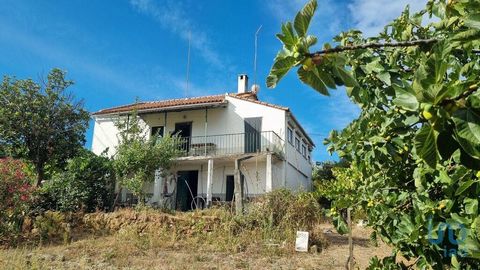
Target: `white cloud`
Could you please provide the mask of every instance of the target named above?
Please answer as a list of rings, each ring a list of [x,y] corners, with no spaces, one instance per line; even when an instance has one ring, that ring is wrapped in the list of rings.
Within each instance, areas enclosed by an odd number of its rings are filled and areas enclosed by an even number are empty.
[[[198,28],[195,24],[184,11],[185,9],[179,1],[162,1],[162,5],[161,7],[150,0],[130,0],[130,4],[140,13],[150,16],[161,25],[164,29],[168,30],[177,35],[187,43],[191,34],[191,44],[192,48],[198,50],[203,58],[212,65],[220,69],[232,69],[231,65],[224,60],[219,54],[212,49],[213,45],[206,32]]]
[[[400,15],[406,6],[406,5],[410,5],[410,11],[415,12],[424,8],[426,4],[426,0],[354,0],[348,7],[355,28],[361,30],[365,36],[375,36],[381,31],[385,25]]]

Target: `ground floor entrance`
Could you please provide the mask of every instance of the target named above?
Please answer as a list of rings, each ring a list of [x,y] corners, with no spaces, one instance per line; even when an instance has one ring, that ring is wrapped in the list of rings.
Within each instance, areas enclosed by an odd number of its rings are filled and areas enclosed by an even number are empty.
[[[187,211],[191,210],[195,208],[194,200],[197,196],[198,192],[198,170],[193,170],[191,171],[179,171],[177,174],[177,184],[175,209],[181,211]]]

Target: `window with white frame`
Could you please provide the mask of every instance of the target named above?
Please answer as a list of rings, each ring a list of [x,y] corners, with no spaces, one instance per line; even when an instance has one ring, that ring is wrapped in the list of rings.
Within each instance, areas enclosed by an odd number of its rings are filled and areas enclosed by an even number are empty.
[[[300,141],[298,137],[296,137],[295,140],[295,147],[298,152],[300,152]]]
[[[302,147],[301,152],[304,157],[306,157],[306,148],[305,144],[302,144]]]
[[[287,138],[288,142],[292,144],[293,146],[293,132],[292,128],[288,127],[287,132]]]

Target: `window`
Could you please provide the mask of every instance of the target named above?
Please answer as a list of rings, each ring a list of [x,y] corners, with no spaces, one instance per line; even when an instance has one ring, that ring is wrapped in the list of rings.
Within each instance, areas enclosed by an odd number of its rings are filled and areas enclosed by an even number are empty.
[[[306,148],[305,144],[302,144],[302,152],[301,152],[304,157],[306,157]]]
[[[300,141],[298,137],[296,137],[295,140],[295,148],[298,149],[296,150],[300,152]]]
[[[293,130],[289,127],[288,126],[287,133],[287,139],[289,143],[293,144]]]
[[[163,137],[164,133],[164,126],[153,126],[155,127],[151,127],[151,137],[158,135],[159,137]]]

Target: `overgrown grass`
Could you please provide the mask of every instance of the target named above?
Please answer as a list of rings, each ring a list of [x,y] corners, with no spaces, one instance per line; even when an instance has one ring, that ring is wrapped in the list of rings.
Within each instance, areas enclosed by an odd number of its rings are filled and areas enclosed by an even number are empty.
[[[65,268],[67,263],[73,269],[84,267],[95,262],[100,269],[107,265],[115,268],[141,266],[149,269],[157,266],[145,258],[153,257],[167,257],[184,256],[180,259],[202,266],[215,259],[211,256],[221,257],[230,254],[249,254],[245,260],[237,260],[231,268],[249,268],[248,256],[255,256],[274,262],[276,258],[286,255],[290,256],[294,251],[295,234],[297,230],[305,230],[311,233],[310,243],[324,249],[328,243],[322,232],[317,225],[323,221],[319,205],[310,194],[304,193],[295,195],[285,190],[279,190],[261,197],[247,205],[245,215],[236,217],[228,207],[218,207],[200,211],[168,213],[148,208],[136,209],[124,209],[111,213],[101,212],[83,215],[82,219],[55,212],[49,212],[33,222],[35,240],[14,250],[8,250],[3,253],[15,256],[0,256],[0,261],[4,260],[15,265],[14,269],[43,269],[42,264],[52,267]],[[40,250],[49,250],[49,255],[45,257],[44,253],[35,253]],[[196,254],[191,258],[186,259],[186,254]],[[142,262],[131,261],[132,256]],[[34,246],[39,244],[44,246],[40,249]],[[71,228],[68,234],[66,228]]]
[[[311,231],[311,242],[321,248],[327,247],[327,242],[323,235],[316,226],[322,221],[321,210],[314,197],[308,193],[294,194],[285,190],[278,190],[257,199],[247,206],[245,216],[235,216],[228,208],[222,207],[193,212],[169,214],[146,208],[141,210],[126,209],[111,213],[101,213],[87,214],[84,218],[85,224],[97,232],[109,232],[132,242],[141,249],[162,248],[174,249],[179,248],[201,248],[206,250],[222,252],[233,252],[258,250],[262,252],[272,252],[281,253],[293,251],[295,234],[297,230]]]

